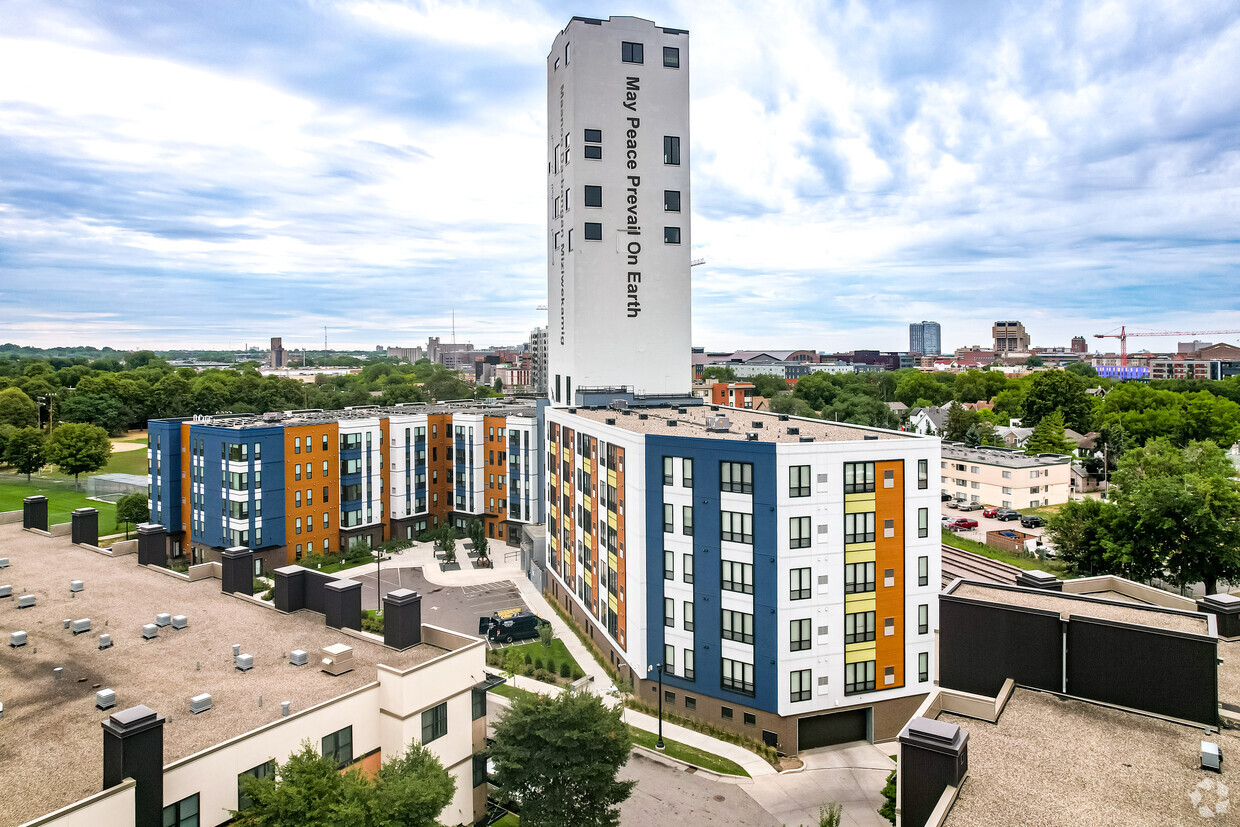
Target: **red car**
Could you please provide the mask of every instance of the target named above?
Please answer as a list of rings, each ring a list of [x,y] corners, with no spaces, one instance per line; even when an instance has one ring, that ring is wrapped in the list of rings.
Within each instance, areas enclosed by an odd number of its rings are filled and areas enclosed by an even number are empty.
[[[992,518],[996,517],[998,511],[998,507],[986,507],[982,512],[982,516],[988,518]]]
[[[945,527],[950,530],[964,530],[977,528],[979,524],[976,520],[962,517],[947,523]]]

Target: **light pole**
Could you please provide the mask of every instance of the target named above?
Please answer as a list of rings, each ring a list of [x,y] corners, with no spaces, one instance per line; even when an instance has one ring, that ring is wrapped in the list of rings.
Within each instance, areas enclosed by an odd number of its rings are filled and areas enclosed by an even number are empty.
[[[665,749],[662,733],[663,717],[663,700],[662,679],[663,665],[661,662],[652,666],[648,666],[648,672],[657,669],[658,677],[658,736],[656,744],[656,748],[660,750]]]

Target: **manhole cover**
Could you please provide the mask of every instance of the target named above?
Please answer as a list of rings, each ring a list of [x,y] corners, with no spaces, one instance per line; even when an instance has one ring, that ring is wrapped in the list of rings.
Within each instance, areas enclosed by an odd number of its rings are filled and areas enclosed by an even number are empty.
[[[725,801],[725,797],[722,795],[714,795],[714,800],[718,802],[722,802]]]
[[[698,768],[696,767],[688,767],[683,771],[688,774],[696,773]],[[80,679],[83,680],[85,679]]]

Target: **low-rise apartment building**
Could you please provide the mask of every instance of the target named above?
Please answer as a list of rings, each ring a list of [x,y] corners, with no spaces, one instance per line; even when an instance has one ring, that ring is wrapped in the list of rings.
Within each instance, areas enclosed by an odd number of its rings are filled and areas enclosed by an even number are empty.
[[[1030,508],[1067,502],[1070,489],[1070,472],[1072,457],[1048,453],[1030,457],[1022,451],[993,447],[972,448],[956,443],[945,442],[942,446],[941,471],[942,490],[958,500],[1012,508]]]

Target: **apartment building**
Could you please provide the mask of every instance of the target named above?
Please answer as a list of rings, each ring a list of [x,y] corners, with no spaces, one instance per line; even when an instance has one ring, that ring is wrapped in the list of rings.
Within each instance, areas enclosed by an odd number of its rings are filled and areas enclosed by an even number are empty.
[[[957,443],[943,443],[940,465],[942,490],[958,500],[1012,508],[1038,507],[1066,503],[1070,490],[1072,456],[1054,454],[1026,455],[1023,451],[992,447],[971,448]]]
[[[215,561],[226,547],[252,548],[258,572],[296,562],[309,552],[335,553],[361,540],[373,546],[393,538],[413,539],[420,532],[447,522],[462,528],[472,519],[482,519],[489,537],[516,544],[522,525],[541,522],[541,430],[534,405],[439,404],[435,405],[362,406],[338,411],[305,410],[257,415],[224,415],[149,422],[149,502],[152,520],[168,530],[170,555],[189,554],[193,562]]]
[[[927,321],[909,324],[909,351],[924,356],[936,356],[941,354],[941,325],[937,322]]]

